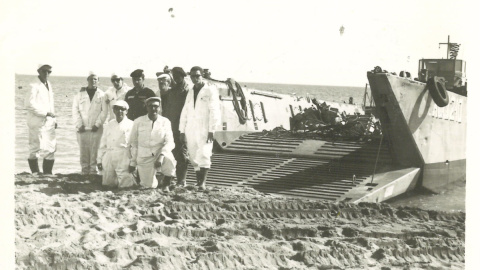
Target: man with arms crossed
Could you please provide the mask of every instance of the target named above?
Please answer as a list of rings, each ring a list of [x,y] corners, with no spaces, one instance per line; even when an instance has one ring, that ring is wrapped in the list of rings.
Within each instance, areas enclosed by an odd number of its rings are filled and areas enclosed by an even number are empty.
[[[186,72],[180,67],[174,67],[171,72],[175,82],[174,86],[170,89],[170,76],[167,74],[160,74],[157,78],[159,83],[160,93],[165,93],[161,96],[163,105],[162,112],[163,116],[170,120],[175,144],[173,151],[174,156],[177,163],[176,168],[177,185],[184,187],[186,186],[186,177],[188,162],[188,153],[186,145],[180,139],[180,134],[179,127],[180,117],[189,89],[189,85],[185,82]]]
[[[38,81],[31,84],[31,88],[27,94],[24,105],[27,111],[27,125],[29,129],[29,153],[28,162],[33,175],[38,175],[39,171],[38,162],[38,157],[43,154],[44,155],[43,166],[43,174],[52,174],[52,170],[54,162],[54,154],[56,150],[56,140],[55,129],[57,125],[55,115],[53,93],[52,87],[48,79],[50,75],[52,67],[47,64],[40,64],[37,69],[38,75]]]
[[[125,96],[125,100],[129,106],[129,110],[127,116],[129,119],[133,121],[139,117],[147,114],[147,110],[145,106],[145,100],[151,97],[155,97],[154,91],[144,86],[144,80],[145,76],[143,70],[137,69],[130,74],[134,87],[133,89],[129,90]]]

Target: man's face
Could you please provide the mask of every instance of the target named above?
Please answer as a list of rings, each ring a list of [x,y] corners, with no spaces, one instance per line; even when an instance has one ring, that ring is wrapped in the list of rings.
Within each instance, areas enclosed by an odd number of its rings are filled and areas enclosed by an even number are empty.
[[[157,79],[159,87],[159,89],[165,92],[168,91],[168,90],[170,86],[170,81],[166,78],[159,78],[161,79]]]
[[[51,72],[52,72],[50,67],[46,66],[41,67],[38,71],[37,71],[39,75],[40,78],[44,81],[48,80],[49,77]]]
[[[118,90],[122,88],[123,86],[123,79],[121,78],[112,78],[111,81],[114,87]]]
[[[182,84],[184,80],[184,76],[181,76],[183,75],[177,73],[173,73],[172,75],[175,82],[180,85],[181,84]]]
[[[195,85],[201,84],[203,81],[203,79],[202,74],[200,70],[196,70],[193,74],[191,72],[190,77],[192,81]]]
[[[117,122],[121,122],[125,117],[127,113],[127,109],[123,107],[119,106],[113,106],[113,111],[116,117]]]
[[[99,80],[97,76],[96,75],[92,75],[87,78],[88,86],[90,88],[98,87],[97,86]]]
[[[141,77],[132,77],[132,82],[134,86],[134,88],[141,89],[143,89],[144,83],[144,79]]]
[[[150,119],[156,119],[158,115],[159,113],[160,115],[160,102],[155,100],[156,101],[149,101],[146,106],[148,115]]]

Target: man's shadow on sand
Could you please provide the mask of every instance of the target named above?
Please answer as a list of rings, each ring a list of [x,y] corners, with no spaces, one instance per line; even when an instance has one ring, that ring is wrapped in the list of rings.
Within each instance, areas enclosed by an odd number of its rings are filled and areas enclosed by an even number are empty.
[[[60,194],[77,194],[84,193],[86,194],[101,191],[118,191],[119,189],[110,187],[102,186],[102,176],[98,175],[65,174],[48,175],[42,175],[34,176],[29,173],[24,172],[16,175],[15,178],[15,186],[38,185],[47,185],[47,187],[41,187],[38,191],[50,196]],[[132,189],[136,189],[134,186]]]

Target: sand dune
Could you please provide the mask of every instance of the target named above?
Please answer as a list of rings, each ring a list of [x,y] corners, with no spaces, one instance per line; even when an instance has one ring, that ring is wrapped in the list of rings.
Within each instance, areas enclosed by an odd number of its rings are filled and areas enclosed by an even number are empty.
[[[178,188],[169,194],[153,189],[110,190],[102,187],[100,178],[89,178],[74,174],[35,178],[26,173],[15,175],[15,194],[16,264],[18,269],[347,269],[417,269],[463,269],[465,265],[465,212],[450,213],[409,208],[396,208],[386,204],[361,203],[356,204],[302,200],[262,194],[252,189],[220,189],[212,188],[204,192],[197,191],[194,187]]]

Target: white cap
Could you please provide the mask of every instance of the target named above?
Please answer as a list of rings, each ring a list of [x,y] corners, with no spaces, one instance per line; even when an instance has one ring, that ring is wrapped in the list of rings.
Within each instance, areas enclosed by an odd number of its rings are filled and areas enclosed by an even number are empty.
[[[122,108],[129,109],[129,106],[127,102],[123,100],[117,100],[112,103],[112,107],[115,106],[124,107]]]
[[[122,76],[121,76],[115,72],[111,74],[111,78],[122,78]]]
[[[151,98],[147,98],[145,101],[145,104],[149,104],[147,103],[151,101],[156,101],[161,102],[161,98],[159,97],[149,97]]]
[[[168,74],[164,73],[162,75],[161,73],[158,77],[157,75],[157,79],[167,78],[171,78],[170,77]]]
[[[53,67],[49,64],[43,63],[42,63],[38,64],[38,66],[37,70],[38,70],[44,66],[47,66],[51,68]]]
[[[93,76],[93,75],[98,77],[99,76],[95,73],[97,72],[91,71],[90,70],[87,78],[91,77],[89,76]]]

